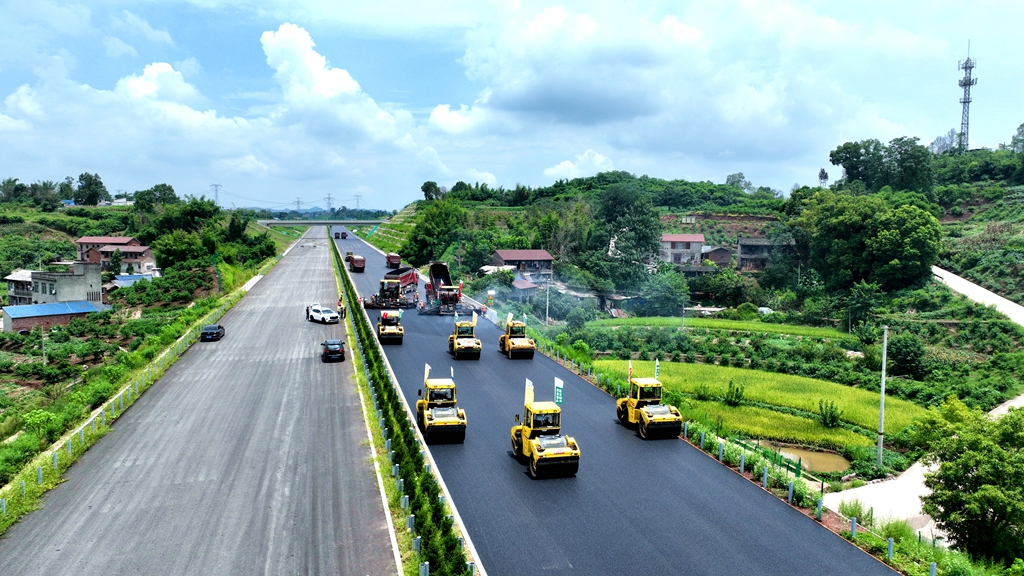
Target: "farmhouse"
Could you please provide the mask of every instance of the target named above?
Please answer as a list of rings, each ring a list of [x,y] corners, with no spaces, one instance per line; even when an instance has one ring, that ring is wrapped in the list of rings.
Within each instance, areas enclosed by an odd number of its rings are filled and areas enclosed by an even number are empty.
[[[73,318],[80,317],[109,308],[103,304],[86,301],[75,301],[17,306],[3,307],[3,332],[18,332],[22,330],[31,330],[37,326],[42,326],[45,330],[54,325],[67,325]]]
[[[546,250],[497,250],[494,255],[493,266],[513,266],[525,279],[533,281],[551,282],[553,258]]]

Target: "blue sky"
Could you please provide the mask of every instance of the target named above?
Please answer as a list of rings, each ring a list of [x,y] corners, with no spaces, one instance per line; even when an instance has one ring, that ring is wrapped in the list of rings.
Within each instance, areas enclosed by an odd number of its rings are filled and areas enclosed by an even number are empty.
[[[841,171],[828,163],[828,151],[845,141],[917,136],[926,144],[960,123],[957,61],[965,57],[969,38],[978,63],[971,116],[971,146],[995,146],[1008,141],[1024,119],[1024,68],[1020,64],[1024,3],[759,1],[671,2],[388,1],[368,3],[199,0],[189,1],[0,2],[0,177],[54,181],[86,171],[99,173],[110,190],[134,191],[166,181],[181,194],[210,195],[210,183],[222,184],[222,205],[284,207],[300,198],[303,206],[322,205],[328,193],[340,204],[393,209],[421,197],[420,186],[427,179],[449,187],[459,180],[511,187],[519,183],[535,186],[612,169],[660,177],[723,182],[728,174],[742,171],[752,183],[787,191],[795,184],[812,184],[822,166],[836,179]]]

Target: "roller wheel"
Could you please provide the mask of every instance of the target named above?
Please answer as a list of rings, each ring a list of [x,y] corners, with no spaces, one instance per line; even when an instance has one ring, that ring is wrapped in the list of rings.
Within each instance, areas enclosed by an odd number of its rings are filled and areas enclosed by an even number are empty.
[[[625,405],[617,407],[616,411],[619,422],[624,426],[629,425],[627,413],[628,409]]]
[[[464,443],[465,439],[465,431],[463,431],[460,435],[455,438],[456,443]]]
[[[530,458],[528,465],[528,473],[531,478],[535,479],[539,478],[539,474],[534,459]]]
[[[638,427],[638,433],[641,438],[645,440],[649,438],[649,435],[647,427],[645,423],[641,421]]]

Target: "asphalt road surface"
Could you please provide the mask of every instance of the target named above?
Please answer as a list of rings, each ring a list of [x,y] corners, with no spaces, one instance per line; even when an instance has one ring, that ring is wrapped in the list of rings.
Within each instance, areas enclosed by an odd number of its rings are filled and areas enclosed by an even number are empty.
[[[468,427],[465,444],[433,445],[430,449],[489,576],[543,573],[601,575],[650,574],[727,575],[893,575],[892,570],[696,449],[677,439],[644,441],[617,423],[613,398],[539,353],[533,360],[509,360],[498,352],[499,328],[481,319],[477,332],[485,347],[481,359],[453,361],[447,352],[447,336],[452,332],[452,316],[420,316],[413,309],[404,314],[405,344],[384,347],[410,404],[422,382],[424,362],[431,365],[436,375],[447,375],[453,365],[459,405],[467,411]],[[534,481],[512,456],[509,432],[515,414],[522,414],[525,378],[534,382],[537,400],[552,400],[555,376],[564,379],[563,432],[577,438],[582,452],[579,472],[575,477]],[[350,234],[348,240],[336,240],[341,251],[351,250],[366,257],[366,272],[351,275],[363,297],[375,292],[385,271],[383,256]]]
[[[340,325],[320,325],[304,322],[305,304],[336,304],[337,290],[324,228],[316,227],[220,321],[227,328],[224,341],[197,343],[115,423],[115,428],[68,471],[68,480],[45,496],[44,508],[27,516],[0,540],[0,575],[70,574],[138,575],[143,574],[267,574],[396,574],[396,570],[380,496],[366,443],[365,423],[351,380],[351,362],[321,364],[317,343],[343,334]]]

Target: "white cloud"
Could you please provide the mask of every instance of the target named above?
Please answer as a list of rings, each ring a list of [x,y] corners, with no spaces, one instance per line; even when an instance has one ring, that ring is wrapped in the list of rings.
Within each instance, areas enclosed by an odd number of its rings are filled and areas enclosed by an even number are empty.
[[[174,68],[179,71],[185,76],[195,76],[203,69],[195,57],[189,57],[184,60],[174,63]]]
[[[469,182],[480,182],[492,187],[497,186],[498,182],[496,177],[491,172],[485,171],[479,171],[475,169],[470,169],[467,173]]]
[[[126,10],[122,10],[121,17],[112,17],[112,25],[115,29],[124,30],[134,35],[140,36],[151,42],[158,43],[164,43],[173,46],[174,42],[169,33],[165,30],[156,30],[144,19]]]
[[[109,36],[103,38],[103,43],[106,48],[106,55],[112,57],[117,57],[125,55],[138,56],[137,50],[118,38]]]
[[[588,149],[584,154],[577,156],[575,162],[566,160],[552,167],[546,169],[542,172],[546,177],[557,179],[570,179],[589,176],[593,175],[599,172],[609,171],[613,170],[613,165],[611,160],[603,155],[592,150]]]
[[[346,70],[330,66],[325,57],[313,49],[315,44],[306,30],[286,22],[275,31],[264,32],[260,40],[269,65],[276,70],[274,77],[282,89],[285,107],[279,110],[278,118],[289,123],[300,123],[310,130],[357,140],[391,141],[401,146],[407,130],[411,128],[412,118],[408,112],[399,109],[392,113],[379,107],[374,100],[362,91],[359,85]]]
[[[235,158],[230,158],[220,161],[220,164],[227,169],[236,172],[257,175],[265,175],[270,169],[267,165],[261,162],[252,154],[248,154],[243,157]]]
[[[146,66],[141,76],[133,75],[127,76],[119,80],[114,90],[115,93],[138,99],[147,98],[173,102],[193,102],[199,100],[200,96],[195,87],[185,81],[183,75],[168,63],[162,62],[156,62]]]

